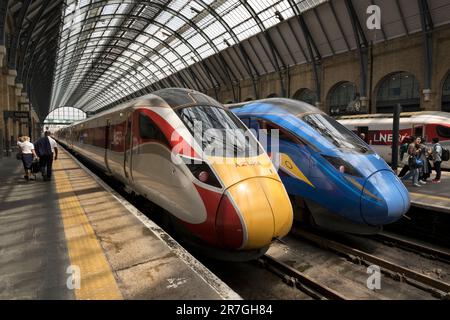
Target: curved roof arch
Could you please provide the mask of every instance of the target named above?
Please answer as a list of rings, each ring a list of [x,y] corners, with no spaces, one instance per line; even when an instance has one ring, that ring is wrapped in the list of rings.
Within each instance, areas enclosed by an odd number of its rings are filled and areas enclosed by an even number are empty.
[[[274,11],[282,11],[288,17],[294,14],[288,0],[262,0],[258,1],[226,0],[188,0],[154,1],[150,3],[140,3],[128,0],[115,0],[85,1],[81,4],[72,0],[68,0],[62,31],[64,37],[61,41],[52,99],[52,108],[65,103],[89,110],[96,109],[104,101],[114,102],[110,97],[95,99],[97,95],[110,90],[112,86],[131,86],[136,91],[143,89],[139,82],[126,80],[123,84],[117,83],[116,79],[122,79],[126,73],[121,69],[115,69],[117,64],[108,65],[111,61],[98,59],[98,63],[107,65],[118,74],[111,78],[110,73],[93,72],[84,65],[90,64],[93,54],[85,58],[91,49],[88,44],[99,38],[103,38],[98,45],[101,56],[110,54],[108,50],[131,47],[137,51],[142,51],[150,47],[154,51],[145,51],[144,57],[137,59],[127,58],[135,64],[128,67],[141,74],[145,67],[152,63],[160,66],[154,70],[154,80],[148,82],[155,83],[161,81],[173,74],[177,74],[179,84],[185,86],[190,83],[202,91],[219,85],[219,77],[225,75],[225,81],[229,86],[240,77],[253,74],[248,58],[244,62],[246,73],[238,68],[229,66],[229,60],[220,53],[226,49],[278,22],[274,16]],[[201,60],[213,55],[217,55],[213,68]],[[189,69],[192,64],[198,64],[201,69]],[[314,0],[312,6],[324,0]],[[183,73],[184,68],[189,71]]]
[[[84,46],[84,50],[91,48],[108,49],[119,49],[123,50],[121,54],[117,53],[116,55],[119,56],[129,51],[133,53],[131,56],[126,56],[127,60],[133,61],[138,64],[141,60],[146,58],[145,53],[141,52],[143,48],[147,53],[151,53],[156,55],[167,63],[167,66],[174,72],[178,71],[167,59],[166,57],[156,50],[146,44],[140,44],[142,47],[138,50],[130,49],[130,44],[133,44],[132,39],[122,38],[120,39],[125,41],[129,41],[127,45],[111,44],[103,44],[99,46],[97,42],[101,41],[116,40],[116,38],[108,36],[99,36],[95,37],[91,37],[88,41],[96,43]],[[155,41],[166,47],[173,52],[173,53],[182,63],[184,67],[188,67],[189,65],[185,59],[175,50],[167,46],[164,42],[159,39],[155,38]],[[80,52],[76,55],[72,56],[72,61],[79,62],[79,57],[88,55],[84,52]],[[73,48],[71,51],[64,53],[70,55],[76,51],[75,46],[78,44],[74,43],[66,48]],[[154,39],[153,36],[144,32],[141,34],[150,37],[148,38]],[[94,50],[87,54],[93,55],[95,53],[101,53]],[[100,28],[98,29],[91,29],[96,30],[105,31],[109,28]],[[164,72],[160,66],[156,65],[156,66],[164,75]],[[134,55],[139,56],[139,60],[134,58]],[[57,60],[57,62],[63,59],[63,56]],[[67,68],[70,66],[65,66],[62,68]],[[109,54],[114,54],[113,52],[109,52]],[[89,56],[88,58],[85,60],[89,60]]]
[[[77,108],[71,107],[62,107],[55,109],[47,115],[44,121],[44,124],[63,125],[70,124],[74,122],[83,120],[87,118],[87,114],[83,111]]]
[[[170,86],[184,86],[204,92],[230,91],[235,101],[239,97],[239,81],[248,80],[253,82],[253,97],[258,98],[257,80],[263,75],[274,72],[281,74],[291,66],[305,63],[320,64],[323,58],[355,50],[365,50],[367,42],[376,44],[406,35],[431,31],[424,29],[422,20],[426,14],[429,27],[436,28],[450,23],[450,17],[444,13],[450,11],[450,0],[422,0],[418,2],[403,0],[157,0],[148,1],[127,0],[9,0],[0,2],[0,45],[6,44],[8,67],[18,69],[17,83],[22,81],[34,108],[42,119],[50,111],[61,106],[71,105],[87,111],[97,112],[136,96]],[[383,13],[381,30],[371,31],[361,27],[367,14],[367,7],[372,4],[379,5]],[[2,35],[5,28],[8,41]]]

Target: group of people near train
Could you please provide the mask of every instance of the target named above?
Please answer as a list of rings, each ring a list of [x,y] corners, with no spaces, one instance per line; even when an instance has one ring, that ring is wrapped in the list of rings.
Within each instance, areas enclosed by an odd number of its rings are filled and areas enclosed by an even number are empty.
[[[436,173],[436,177],[432,179],[432,183],[441,183],[441,166],[443,153],[443,149],[439,142],[438,138],[433,138],[433,145],[430,147],[424,144],[424,139],[421,137],[407,137],[402,141],[400,149],[400,156],[403,166],[399,176],[404,182],[411,178],[414,186],[417,187],[421,187],[421,185],[426,185],[432,174],[433,166]]]
[[[58,154],[57,142],[51,137],[51,132],[46,131],[43,136],[34,143],[30,143],[30,137],[26,136],[20,136],[17,143],[19,150],[17,157],[18,159],[22,160],[25,174],[24,177],[27,181],[32,180],[32,171],[33,163],[37,164],[42,175],[44,181],[50,181],[52,176],[52,170],[53,160],[57,160]]]

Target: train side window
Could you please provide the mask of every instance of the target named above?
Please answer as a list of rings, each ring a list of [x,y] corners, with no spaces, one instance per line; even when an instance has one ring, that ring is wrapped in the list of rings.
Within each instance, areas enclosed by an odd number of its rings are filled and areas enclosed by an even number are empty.
[[[165,145],[169,146],[169,142],[167,140],[165,136],[158,127],[150,118],[149,116],[141,112],[139,115],[139,131],[141,139],[148,140],[153,140],[164,143]]]
[[[444,138],[450,138],[450,127],[442,126],[443,125],[438,125],[436,128],[437,133],[439,137]]]
[[[421,126],[419,127],[415,127],[414,130],[414,136],[417,137],[423,137],[423,127]]]
[[[282,140],[290,142],[295,144],[304,145],[302,141],[288,132],[284,129],[277,126],[269,122],[265,121],[261,121],[261,126],[262,128],[267,129],[267,133],[270,137],[272,129],[273,130],[278,130],[279,132],[279,139]]]

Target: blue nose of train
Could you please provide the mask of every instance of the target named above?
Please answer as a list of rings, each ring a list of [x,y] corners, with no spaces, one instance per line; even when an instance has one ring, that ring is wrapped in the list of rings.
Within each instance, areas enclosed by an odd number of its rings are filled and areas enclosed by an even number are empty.
[[[383,170],[377,172],[368,178],[365,183],[361,198],[361,213],[362,217],[367,224],[375,226],[379,226],[392,223],[399,219],[409,210],[410,204],[410,198],[409,193],[402,183],[392,171],[388,170]]]

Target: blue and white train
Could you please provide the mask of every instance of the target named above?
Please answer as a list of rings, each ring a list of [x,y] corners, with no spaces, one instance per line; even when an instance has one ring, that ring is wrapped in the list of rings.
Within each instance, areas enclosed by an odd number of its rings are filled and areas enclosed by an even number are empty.
[[[410,197],[406,188],[383,159],[355,134],[318,109],[306,103],[289,99],[275,98],[228,106],[257,136],[260,141],[267,141],[267,151],[278,166],[278,171],[296,209],[296,219],[301,220],[305,219],[320,227],[335,231],[359,234],[374,234],[379,232],[383,226],[397,221],[410,209]],[[271,129],[279,129],[279,142],[271,142]]]

